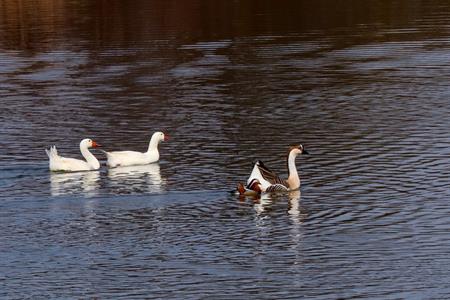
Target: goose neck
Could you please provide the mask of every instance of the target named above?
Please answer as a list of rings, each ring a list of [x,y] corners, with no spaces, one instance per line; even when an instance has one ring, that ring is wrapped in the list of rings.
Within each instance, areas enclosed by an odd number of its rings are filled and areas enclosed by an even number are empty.
[[[288,156],[287,158],[288,172],[288,177],[287,181],[291,190],[298,189],[300,186],[300,180],[297,169],[295,161],[297,155],[291,152]]]
[[[96,157],[92,154],[86,146],[82,145],[80,145],[80,150],[82,154],[82,155],[86,160],[86,161],[92,169],[98,169],[100,168],[100,164]]]
[[[150,139],[148,150],[147,152],[151,152],[156,150],[157,152],[158,148],[159,141],[157,137],[158,136],[152,136],[151,141]]]

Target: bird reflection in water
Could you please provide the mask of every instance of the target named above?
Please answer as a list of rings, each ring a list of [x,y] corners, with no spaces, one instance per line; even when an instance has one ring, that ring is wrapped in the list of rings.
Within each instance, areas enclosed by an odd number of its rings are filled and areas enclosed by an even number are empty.
[[[257,215],[261,215],[264,212],[272,205],[273,201],[271,195],[272,194],[265,193],[264,194],[260,194],[257,198],[253,198],[254,206],[255,212],[256,210]]]
[[[257,214],[260,215],[270,209],[275,202],[278,202],[285,198],[286,194],[288,197],[288,207],[287,212],[291,219],[293,223],[299,224],[303,223],[307,216],[306,211],[302,208],[300,204],[301,194],[300,190],[296,190],[286,193],[267,193],[247,195],[248,196],[239,195],[239,200],[242,201],[251,200],[254,204],[253,206]]]
[[[300,205],[301,194],[300,190],[293,190],[295,191],[290,191],[288,194],[289,200],[288,209],[288,213],[291,217],[292,222],[295,224],[300,224],[304,222],[307,217],[307,213],[306,212]]]
[[[52,196],[57,196],[69,194],[74,194],[78,193],[83,194],[88,197],[91,197],[97,195],[99,187],[100,171],[87,171],[85,172],[57,173],[50,172],[50,188]]]
[[[164,191],[165,179],[161,177],[160,171],[160,167],[158,163],[151,164],[143,165],[120,167],[112,168],[108,169],[108,177],[110,186],[114,189],[116,193],[137,193],[142,192],[159,193]]]

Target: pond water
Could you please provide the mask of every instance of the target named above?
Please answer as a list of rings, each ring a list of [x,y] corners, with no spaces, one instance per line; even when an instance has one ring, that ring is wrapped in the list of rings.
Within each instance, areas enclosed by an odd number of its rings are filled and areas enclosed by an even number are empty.
[[[450,4],[446,1],[200,1],[3,1],[0,6],[0,297],[9,299],[38,298],[139,298],[344,299],[430,299],[450,297],[449,215],[450,95]],[[64,174],[50,174],[44,149],[55,144],[63,156],[80,157],[78,143],[88,137],[100,142],[105,150],[146,150],[152,132],[162,130],[170,135],[170,140],[160,145],[161,161],[147,166],[107,169],[103,152],[93,151],[103,164],[99,171]],[[282,175],[287,175],[285,156],[289,144],[302,143],[311,155],[296,158],[302,181],[301,191],[283,195],[266,195],[258,199],[239,199],[233,192],[237,182],[246,180],[257,158]]]

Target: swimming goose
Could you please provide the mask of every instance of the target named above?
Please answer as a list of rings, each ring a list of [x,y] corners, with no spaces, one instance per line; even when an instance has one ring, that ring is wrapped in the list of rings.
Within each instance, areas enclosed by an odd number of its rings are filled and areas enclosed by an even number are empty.
[[[49,149],[45,149],[46,152],[49,158],[49,169],[52,171],[69,171],[67,172],[81,171],[96,170],[100,168],[100,163],[96,158],[87,148],[95,148],[101,146],[94,141],[90,139],[83,139],[80,143],[80,150],[82,154],[86,161],[70,158],[59,156],[57,150],[55,146],[53,146]]]
[[[148,151],[143,153],[135,151],[117,151],[109,152],[103,151],[107,157],[107,165],[111,168],[120,166],[124,166],[143,165],[148,164],[159,161],[159,155],[158,146],[161,141],[167,141],[169,137],[162,132],[155,132],[152,136],[149,144]]]
[[[281,191],[290,191],[300,189],[300,181],[295,162],[296,157],[300,154],[309,154],[303,146],[304,145],[294,145],[289,148],[289,151],[287,157],[288,173],[288,177],[286,180],[282,179],[275,173],[267,168],[259,159],[255,164],[245,187],[240,182],[238,185],[238,192],[245,195],[255,193]]]

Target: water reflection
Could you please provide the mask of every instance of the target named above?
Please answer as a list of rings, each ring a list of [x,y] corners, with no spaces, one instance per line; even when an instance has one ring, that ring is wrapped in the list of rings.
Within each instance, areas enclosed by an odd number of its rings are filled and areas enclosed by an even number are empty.
[[[254,202],[254,209],[256,212],[258,216],[265,212],[268,208],[269,209],[273,202],[272,199],[271,194],[262,194],[253,200]]]
[[[204,297],[205,293],[225,298],[250,298],[258,293],[277,300],[307,292],[310,298],[440,298],[449,293],[449,270],[448,173],[450,110],[448,99],[450,5],[444,1],[341,1],[337,9],[330,9],[329,1],[239,1],[5,1],[0,3],[0,138],[0,220],[2,248],[0,273],[7,279],[0,292],[1,298],[45,297],[58,287],[60,298],[74,297],[95,298],[139,297],[136,291],[161,298]],[[55,143],[68,146],[60,151],[76,156],[79,152],[71,146],[87,135],[118,148],[142,144],[148,137],[149,126],[173,132],[173,140],[165,147],[160,171],[170,179],[170,188],[157,169],[158,165],[114,169],[97,172],[48,175],[43,146]],[[252,160],[258,158],[285,174],[284,148],[299,141],[314,149],[315,155],[296,161],[306,184],[301,194],[265,195],[260,199],[246,198],[237,211],[214,192],[190,193],[234,185],[236,178],[245,178]],[[53,195],[72,194],[43,201],[51,189]],[[148,197],[138,195],[162,191],[162,195]],[[94,282],[96,288],[86,289],[86,279]],[[95,198],[72,197],[77,193]]]
[[[340,10],[330,9],[327,1],[312,2],[296,1],[286,1],[283,6],[274,1],[269,1],[262,6],[259,1],[249,1],[245,3],[230,1],[188,1],[181,3],[173,3],[165,1],[74,1],[67,2],[57,1],[1,1],[0,22],[0,29],[0,47],[12,49],[27,49],[31,50],[51,47],[68,40],[77,40],[81,38],[86,40],[99,41],[99,45],[111,44],[119,42],[146,42],[159,36],[188,36],[193,33],[201,40],[209,38],[226,38],[235,35],[248,36],[255,33],[329,30],[345,27],[358,27],[359,31],[369,30],[360,24],[376,23],[376,28],[383,26],[405,26],[426,14],[440,13],[441,5],[429,5],[426,10],[419,9],[422,5],[416,2],[399,5],[394,1],[383,3],[363,3],[359,1],[349,1],[348,8]],[[199,17],[211,14],[215,11],[214,18],[199,19]],[[227,14],[238,10],[240,14]],[[145,18],[135,13],[140,11]],[[240,24],[236,28],[231,24]],[[286,19],[287,15],[294,16]],[[391,18],[395,14],[396,18]],[[62,30],[68,28],[72,30]]]
[[[108,177],[110,186],[118,193],[137,193],[141,192],[158,193],[164,191],[165,179],[161,177],[160,171],[160,167],[158,163],[154,163],[154,164],[120,167],[108,169]]]
[[[88,197],[94,196],[98,194],[100,175],[100,171],[89,171],[87,172],[59,173],[50,173],[50,188],[52,196],[58,196],[68,194],[72,194],[79,193],[83,194]]]
[[[278,216],[273,219],[279,219],[279,211],[283,210],[287,212],[290,220],[289,231],[289,235],[291,242],[292,248],[296,253],[300,251],[301,243],[303,235],[303,224],[307,217],[306,210],[302,207],[300,202],[301,198],[301,193],[299,189],[295,191],[292,191],[286,194],[275,193],[269,194],[263,194],[253,197],[247,197],[246,199],[254,202],[253,208],[256,212],[254,220],[257,228],[261,231],[260,234],[265,235],[269,233],[265,232],[270,229],[273,225],[270,220],[272,220],[274,216]],[[240,200],[243,201],[242,197]]]
[[[297,190],[289,192],[288,196],[289,198],[289,202],[288,211],[287,211],[291,218],[291,221],[295,224],[300,224],[304,222],[307,216],[306,212],[300,205],[301,192],[300,190]]]
[[[272,210],[272,206],[285,203],[286,197],[288,200],[288,205],[287,212],[290,217],[291,221],[295,224],[302,224],[305,220],[307,218],[307,214],[305,209],[301,207],[300,203],[301,195],[301,190],[296,190],[290,192],[286,194],[272,193],[266,193],[259,195],[250,196],[244,197],[240,196],[240,201],[250,200],[254,203],[253,207],[257,215],[259,216],[268,211]]]
[[[301,264],[301,254],[303,251],[302,247],[304,238],[304,226],[301,226],[305,220],[307,216],[306,211],[302,208],[300,204],[301,194],[301,190],[296,190],[288,193],[289,200],[288,205],[288,210],[287,212],[290,217],[291,225],[290,223],[289,233],[291,249],[295,254],[293,260],[293,266]]]

